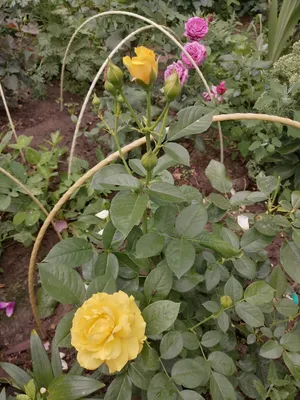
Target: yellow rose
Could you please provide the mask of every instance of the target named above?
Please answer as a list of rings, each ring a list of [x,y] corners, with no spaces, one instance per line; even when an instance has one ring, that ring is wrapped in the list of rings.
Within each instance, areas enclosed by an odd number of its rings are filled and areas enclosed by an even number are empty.
[[[141,81],[147,85],[152,82],[149,81],[156,79],[158,71],[158,63],[156,59],[155,54],[152,50],[148,49],[142,46],[134,49],[136,56],[131,58],[128,56],[124,57],[123,60],[124,65],[127,67],[133,79],[137,79]]]
[[[82,305],[76,312],[73,321],[71,332],[72,344],[78,352],[77,359],[80,365],[85,368],[91,370],[97,369],[101,364],[105,363],[108,367],[111,374],[122,369],[128,361],[136,358],[141,351],[145,340],[146,340],[145,331],[146,324],[137,305],[133,296],[129,296],[125,293],[120,291],[111,295],[104,293],[99,293],[95,294]]]

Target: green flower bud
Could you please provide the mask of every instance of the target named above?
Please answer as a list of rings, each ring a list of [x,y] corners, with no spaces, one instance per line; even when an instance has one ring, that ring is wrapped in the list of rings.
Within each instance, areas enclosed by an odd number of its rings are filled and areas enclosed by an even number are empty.
[[[108,67],[106,76],[106,80],[111,83],[114,87],[118,89],[122,88],[123,84],[123,73],[121,69],[110,61],[109,60]]]
[[[99,106],[100,104],[100,100],[94,92],[92,102],[93,107],[94,106]]]
[[[107,80],[106,79],[104,86],[105,90],[110,93],[114,96],[116,96],[117,92],[117,90],[115,86],[113,84]]]
[[[164,89],[164,93],[166,97],[169,101],[173,101],[181,92],[181,87],[177,72],[175,71],[165,80]]]
[[[157,164],[158,160],[156,155],[151,150],[143,155],[141,161],[142,166],[148,171],[152,171]]]
[[[222,296],[220,300],[220,303],[223,308],[227,308],[232,306],[233,302],[230,296],[225,296],[227,295],[223,296]]]
[[[117,98],[118,103],[123,104],[124,102],[124,100],[122,96],[120,94]]]

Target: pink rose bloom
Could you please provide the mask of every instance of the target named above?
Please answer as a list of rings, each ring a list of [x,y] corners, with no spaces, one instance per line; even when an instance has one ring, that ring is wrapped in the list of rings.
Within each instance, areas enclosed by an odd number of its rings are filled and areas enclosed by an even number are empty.
[[[225,81],[221,81],[219,85],[217,85],[216,90],[219,95],[223,95],[226,91],[226,85]]]
[[[202,64],[205,59],[207,55],[206,49],[205,46],[195,41],[193,42],[187,43],[184,47],[185,49],[195,62],[198,66]],[[188,69],[190,69],[194,68],[194,67],[191,62],[186,55],[182,51],[181,56],[181,57],[184,63]]]
[[[198,17],[191,17],[185,24],[185,29],[184,36],[188,38],[193,41],[197,41],[202,39],[207,35],[208,31],[208,22],[206,19]]]
[[[176,61],[178,62],[173,62],[172,64],[168,66],[164,73],[164,77],[165,81],[174,71],[176,71],[181,85],[182,86],[184,85],[188,78],[188,71],[181,60]]]

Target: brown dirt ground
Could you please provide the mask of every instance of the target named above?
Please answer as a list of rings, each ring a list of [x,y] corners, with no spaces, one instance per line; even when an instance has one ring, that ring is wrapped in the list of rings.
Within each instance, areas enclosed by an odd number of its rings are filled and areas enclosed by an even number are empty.
[[[0,265],[4,270],[4,274],[0,274],[0,282],[5,285],[0,291],[0,299],[9,301],[16,300],[15,314],[9,319],[0,313],[0,360],[11,362],[24,367],[30,367],[29,344],[30,331],[35,327],[27,292],[27,271],[32,247],[26,248],[17,243],[9,243],[0,260]],[[17,131],[16,133],[34,137],[32,144],[34,148],[42,143],[44,139],[48,139],[51,132],[59,130],[64,137],[63,144],[70,147],[75,126],[71,119],[66,106],[63,112],[59,112],[59,90],[57,86],[50,86],[48,90],[48,97],[45,101],[27,99],[11,112]],[[176,168],[171,171],[177,184],[191,184],[200,190],[205,195],[211,193],[213,189],[205,175],[205,170],[211,159],[219,159],[219,150],[211,144],[215,142],[215,134],[212,132],[204,136],[206,147],[204,154],[194,149],[193,140],[185,140],[183,144],[191,154],[191,168]],[[225,154],[225,165],[228,174],[233,180],[235,190],[244,190],[253,186],[247,175],[247,170],[244,159],[238,158],[233,162],[231,149],[226,149]],[[80,136],[77,143],[76,156],[88,160],[91,168],[96,162],[95,152],[98,145],[90,143],[84,136]],[[52,338],[59,320],[68,310],[66,306],[59,305],[55,315],[44,320],[44,330],[46,334],[45,341]],[[49,230],[40,249],[38,261],[42,260],[56,242],[57,238],[53,231]],[[66,94],[65,99],[65,104],[81,104],[82,100],[79,96]],[[89,110],[84,117],[83,126],[93,126],[96,120],[94,116]],[[5,113],[0,111],[0,132],[4,129],[7,124]],[[277,252],[278,245],[276,241],[272,250]],[[106,155],[108,149],[102,149]],[[0,369],[0,376],[4,375]]]

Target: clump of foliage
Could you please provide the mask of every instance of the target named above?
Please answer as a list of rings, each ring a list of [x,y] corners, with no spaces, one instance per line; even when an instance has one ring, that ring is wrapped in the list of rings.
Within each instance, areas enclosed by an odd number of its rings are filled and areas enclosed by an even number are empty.
[[[292,52],[288,54],[281,57],[273,66],[272,70],[272,74],[280,79],[282,79],[290,84],[300,83],[300,41],[296,42],[293,46]]]

